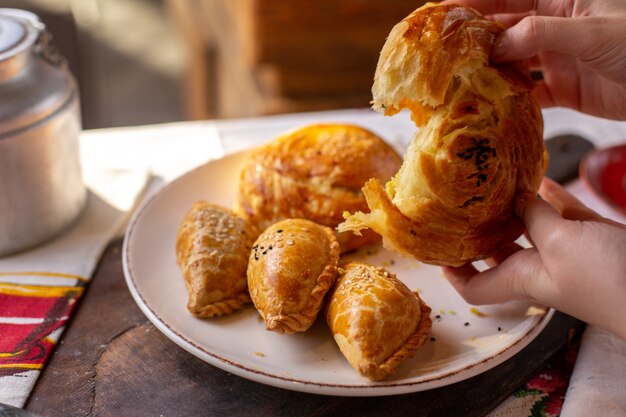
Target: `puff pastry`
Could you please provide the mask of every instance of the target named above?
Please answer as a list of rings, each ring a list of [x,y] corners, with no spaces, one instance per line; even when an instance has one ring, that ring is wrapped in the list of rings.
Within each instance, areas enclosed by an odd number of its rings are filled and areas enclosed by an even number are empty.
[[[368,179],[375,178],[379,181],[387,181],[400,167],[402,159],[394,149],[374,133],[354,125],[342,124],[312,124],[284,133],[267,145],[257,149],[249,155],[240,175],[235,211],[249,220],[262,230],[276,221],[289,218],[305,218],[334,229],[343,219],[342,212],[347,211],[367,210],[367,204],[361,188]],[[337,235],[343,252],[381,239],[377,234],[370,232],[360,237],[351,233]]]
[[[303,332],[313,324],[319,312],[325,295],[335,282],[340,250],[334,232],[329,228],[304,219],[288,219],[276,223],[265,230],[255,242],[251,252],[247,272],[249,292],[255,306],[265,321],[267,330],[283,333]]]
[[[358,262],[351,262],[340,269],[337,282],[329,298],[326,315],[327,322],[341,351],[353,368],[362,375],[372,380],[381,380],[392,374],[399,364],[413,355],[429,336],[432,323],[430,316],[431,309],[424,303],[416,292],[412,292],[394,275],[382,268]]]
[[[199,201],[192,206],[185,216],[179,228],[176,243],[177,260],[182,272],[189,295],[187,308],[195,317],[206,318],[228,314],[243,307],[250,299],[248,294],[246,273],[249,254],[257,234],[255,227],[229,209],[204,201]]]
[[[504,28],[498,23],[484,18],[471,8],[429,3],[415,11],[394,27],[382,49],[373,84],[373,108],[391,116],[404,108],[409,109],[416,125],[420,127],[407,149],[402,166],[395,176],[383,187],[378,179],[368,180],[363,189],[371,213],[352,212],[339,227],[340,231],[371,229],[382,235],[386,247],[428,263],[457,266],[492,255],[499,247],[516,239],[523,232],[523,225],[514,212],[514,204],[524,195],[535,195],[547,166],[548,159],[543,140],[543,119],[533,92],[533,83],[524,62],[495,66],[489,64],[489,55],[494,39]]]

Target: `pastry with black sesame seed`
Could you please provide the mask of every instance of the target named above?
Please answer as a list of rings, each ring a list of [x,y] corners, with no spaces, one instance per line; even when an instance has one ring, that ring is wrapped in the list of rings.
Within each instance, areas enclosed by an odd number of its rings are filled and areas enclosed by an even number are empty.
[[[526,62],[514,62],[492,66],[489,59],[493,42],[505,27],[499,23],[485,18],[469,7],[429,3],[415,11],[394,27],[382,49],[373,84],[373,107],[389,116],[408,108],[418,129],[405,154],[402,167],[385,186],[377,179],[370,179],[363,188],[370,212],[352,212],[339,227],[340,231],[374,230],[383,236],[383,246],[430,264],[457,266],[491,256],[500,248],[520,236],[524,228],[514,209],[516,203],[536,194],[547,167],[548,158],[543,141],[543,118],[533,91],[534,86]]]
[[[340,251],[339,245],[332,229],[304,219],[288,219],[279,222],[266,229],[255,242],[250,257],[247,272],[248,286],[251,299],[265,322],[267,330],[282,333],[304,332],[313,324],[319,312],[325,295],[335,282]]]
[[[244,307],[250,300],[247,289],[247,280],[246,273],[249,255],[255,239],[258,233],[255,227],[244,219],[238,216],[230,209],[204,201],[199,201],[190,208],[179,227],[176,242],[177,262],[182,272],[189,295],[187,308],[195,317],[206,318],[229,314]]]
[[[393,274],[383,268],[359,262],[351,262],[341,268],[336,284],[329,296],[326,318],[335,340],[343,354],[354,369],[364,376],[375,381],[384,379],[394,372],[398,366],[417,351],[429,337],[432,324],[430,317],[431,310],[420,297],[417,292],[413,292]]]

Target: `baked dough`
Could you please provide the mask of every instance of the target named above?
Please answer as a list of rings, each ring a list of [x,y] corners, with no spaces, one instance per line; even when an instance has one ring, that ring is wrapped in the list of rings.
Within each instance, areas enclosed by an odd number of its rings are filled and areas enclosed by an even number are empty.
[[[373,84],[373,108],[391,115],[407,108],[419,129],[410,143],[399,171],[383,188],[379,179],[368,180],[363,189],[371,213],[352,212],[339,227],[340,231],[371,229],[382,235],[384,246],[427,263],[456,266],[490,256],[503,245],[516,239],[523,231],[523,225],[514,212],[514,204],[523,196],[535,196],[547,166],[548,159],[543,140],[543,122],[540,109],[533,94],[533,83],[524,62],[493,66],[489,62],[489,55],[494,39],[504,28],[501,24],[484,18],[471,8],[429,3],[414,12],[394,27],[382,49]]]
[[[400,363],[413,355],[429,336],[432,323],[430,316],[431,309],[421,300],[417,292],[412,292],[394,275],[382,268],[358,262],[350,262],[339,270],[337,282],[330,296],[326,314],[328,324],[341,351],[353,368],[366,377],[372,380],[382,380],[392,373]]]
[[[242,308],[250,300],[247,290],[246,272],[249,254],[257,234],[256,229],[244,219],[236,215],[229,209],[204,201],[199,201],[192,206],[185,216],[179,228],[176,243],[177,260],[182,272],[189,295],[187,308],[195,316],[203,318],[225,315]]]
[[[235,211],[248,219],[262,230],[277,221],[289,218],[305,218],[334,229],[343,220],[342,213],[346,211],[368,210],[361,188],[368,179],[375,178],[379,181],[387,181],[400,167],[402,159],[396,151],[375,134],[357,126],[345,124],[312,124],[284,133],[267,145],[254,150],[247,159],[240,174],[240,178],[235,206]],[[340,234],[338,238],[343,252],[380,240],[376,233],[369,232],[360,237],[351,233]]]
[[[268,228],[261,234],[252,247],[247,271],[248,285],[251,298],[255,306],[265,321],[267,330],[283,333],[305,332],[313,323],[319,312],[325,295],[335,282],[340,250],[334,232],[329,228],[304,219],[288,219],[276,223]]]

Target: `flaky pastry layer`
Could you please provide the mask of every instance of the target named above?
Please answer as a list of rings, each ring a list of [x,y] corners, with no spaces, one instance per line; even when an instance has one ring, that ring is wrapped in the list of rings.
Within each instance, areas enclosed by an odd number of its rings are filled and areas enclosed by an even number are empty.
[[[407,108],[419,129],[408,146],[401,169],[383,187],[378,179],[370,179],[363,188],[370,212],[351,212],[339,226],[339,231],[373,230],[382,236],[386,247],[428,263],[457,266],[492,255],[497,249],[514,240],[523,232],[523,226],[513,210],[516,200],[522,196],[535,195],[547,167],[548,158],[543,141],[543,119],[533,92],[533,83],[524,64],[519,62],[496,66],[489,63],[489,55],[494,39],[504,28],[498,23],[484,18],[471,8],[430,3],[415,11],[393,28],[381,52],[373,87],[373,107],[390,115]]]

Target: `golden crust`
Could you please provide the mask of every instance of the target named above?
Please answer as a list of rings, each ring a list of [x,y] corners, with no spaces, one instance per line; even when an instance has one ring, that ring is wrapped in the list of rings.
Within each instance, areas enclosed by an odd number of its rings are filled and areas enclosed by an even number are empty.
[[[366,377],[372,380],[382,380],[394,372],[398,365],[415,354],[417,350],[428,338],[432,324],[430,316],[431,309],[424,303],[416,292],[412,292],[392,274],[382,268],[358,262],[350,262],[341,269],[335,287],[330,295],[326,313],[327,322],[341,351],[353,368]]]
[[[522,62],[495,67],[489,64],[489,54],[493,41],[502,28],[498,23],[483,18],[472,9],[455,5],[443,6],[430,3],[417,10],[393,28],[382,50],[373,86],[374,108],[393,114],[403,108],[409,109],[415,122],[421,127],[410,143],[399,172],[382,188],[378,180],[370,180],[363,189],[371,213],[355,213],[339,226],[339,231],[371,229],[382,235],[385,246],[428,263],[457,266],[492,255],[501,246],[514,240],[522,233],[523,227],[514,213],[514,203],[519,196],[536,194],[548,162],[543,140],[543,122],[540,109],[534,97],[528,72]]]
[[[304,218],[334,229],[343,219],[341,213],[368,209],[366,202],[360,189],[370,177],[386,182],[399,168],[402,160],[395,150],[373,133],[357,126],[342,124],[313,124],[285,133],[267,145],[254,150],[247,159],[240,175],[235,207],[235,211],[256,225],[261,230],[280,220],[291,218]],[[337,236],[343,252],[377,241],[381,238],[372,232],[361,238],[349,232]]]
[[[250,257],[247,272],[249,292],[255,306],[265,321],[267,330],[283,333],[303,332],[313,324],[321,307],[325,295],[335,282],[340,250],[334,232],[329,228],[304,219],[288,219],[276,223],[265,230],[255,242]]]
[[[246,272],[249,254],[257,233],[255,228],[245,220],[226,208],[202,200],[192,206],[185,216],[178,230],[176,245],[177,260],[182,272],[189,295],[187,309],[196,316],[203,318],[225,315],[242,308],[250,300],[247,290]]]

